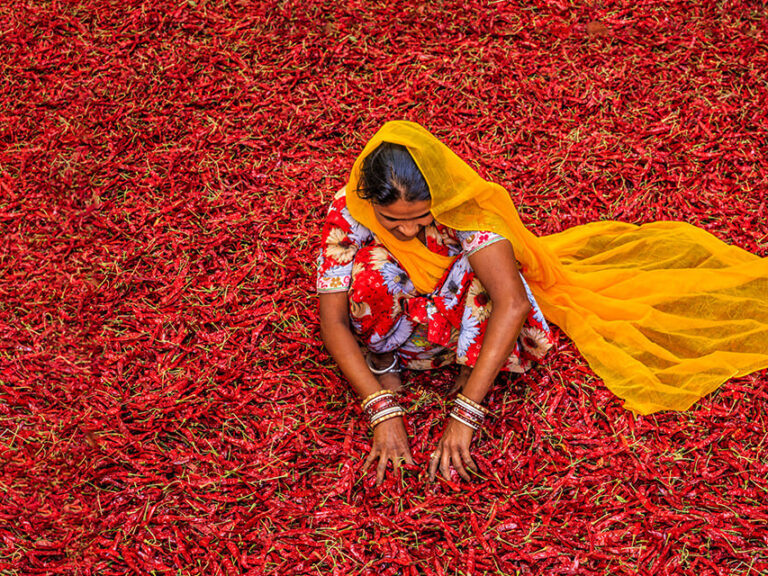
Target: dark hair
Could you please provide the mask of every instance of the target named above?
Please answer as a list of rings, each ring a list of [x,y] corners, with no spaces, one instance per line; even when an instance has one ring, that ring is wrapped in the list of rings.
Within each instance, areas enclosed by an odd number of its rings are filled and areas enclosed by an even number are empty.
[[[365,158],[362,164],[360,180],[358,184],[358,193],[360,197],[374,204],[385,206],[391,204],[400,199],[410,202],[431,200],[428,184],[405,146],[384,142]]]

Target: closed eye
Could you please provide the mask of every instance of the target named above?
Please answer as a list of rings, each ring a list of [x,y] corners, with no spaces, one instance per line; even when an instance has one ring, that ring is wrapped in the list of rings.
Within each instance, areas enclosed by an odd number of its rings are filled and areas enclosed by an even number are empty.
[[[431,212],[427,212],[423,214],[412,218],[395,218],[391,217],[381,214],[380,216],[386,220],[389,221],[402,221],[419,220],[426,217],[431,214],[429,213]]]

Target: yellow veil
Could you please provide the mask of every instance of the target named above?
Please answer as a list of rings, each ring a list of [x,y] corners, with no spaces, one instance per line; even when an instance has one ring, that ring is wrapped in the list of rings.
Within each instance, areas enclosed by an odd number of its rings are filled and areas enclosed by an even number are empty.
[[[400,242],[378,224],[371,205],[356,194],[363,159],[383,141],[406,146],[427,181],[432,199],[431,212],[436,220],[455,230],[490,230],[506,237],[512,244],[525,277],[546,318],[559,326],[572,340],[595,372],[611,391],[626,401],[624,407],[644,415],[665,409],[684,410],[729,379],[768,367],[768,260],[722,242],[705,231],[681,222],[657,222],[640,226],[611,221],[596,222],[539,238],[525,228],[505,188],[485,180],[422,126],[406,121],[388,122],[374,135],[354,164],[347,187],[347,207],[354,218],[372,230],[403,265],[420,293],[432,292],[451,260],[437,256],[416,240]]]

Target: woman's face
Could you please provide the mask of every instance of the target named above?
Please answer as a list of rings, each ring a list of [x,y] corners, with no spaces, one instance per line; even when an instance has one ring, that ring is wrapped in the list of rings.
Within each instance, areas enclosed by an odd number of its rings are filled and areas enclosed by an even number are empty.
[[[407,241],[418,237],[420,232],[434,220],[430,212],[431,200],[409,202],[399,198],[394,203],[384,206],[373,204],[374,212],[379,223],[397,239],[403,241]]]

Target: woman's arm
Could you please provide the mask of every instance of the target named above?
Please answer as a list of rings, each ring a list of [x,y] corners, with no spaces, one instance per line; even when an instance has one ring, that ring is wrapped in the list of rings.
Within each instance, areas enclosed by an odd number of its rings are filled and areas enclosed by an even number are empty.
[[[482,402],[501,368],[507,360],[514,347],[521,330],[531,309],[530,303],[520,277],[512,245],[508,240],[501,240],[481,249],[469,257],[470,264],[489,296],[492,303],[492,307],[483,344],[476,363],[462,392],[468,398],[478,403]]]
[[[348,308],[348,297],[346,292],[334,292],[330,293],[320,293],[319,298],[320,331],[324,344],[353,388],[362,399],[382,388],[368,367],[359,346],[350,329],[350,324]]]
[[[476,363],[462,391],[463,395],[478,403],[482,402],[501,368],[507,360],[514,347],[531,307],[519,274],[513,248],[508,240],[500,240],[476,252],[469,257],[469,261],[476,275],[489,295],[492,306],[481,350]],[[469,452],[473,432],[471,428],[449,417],[443,436],[430,463],[430,476],[434,479],[438,466],[444,478],[449,479],[451,463],[464,480],[470,479],[465,467],[476,469]]]
[[[347,292],[320,293],[319,298],[320,332],[326,347],[355,391],[363,399],[373,393],[382,389],[378,381],[369,369],[358,344],[350,328]],[[407,436],[402,417],[396,417],[383,422],[375,426],[371,451],[365,463],[365,468],[379,457],[379,463],[377,469],[377,484],[382,484],[388,461],[392,460],[394,467],[398,470],[401,460],[413,465]]]

